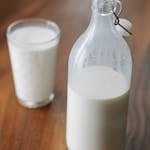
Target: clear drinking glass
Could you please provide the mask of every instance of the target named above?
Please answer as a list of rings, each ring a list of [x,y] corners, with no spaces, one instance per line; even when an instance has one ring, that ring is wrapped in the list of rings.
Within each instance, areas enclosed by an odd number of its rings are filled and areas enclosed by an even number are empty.
[[[17,97],[20,103],[24,106],[30,108],[36,108],[41,107],[46,105],[52,101],[54,97],[54,84],[56,67],[57,55],[57,50],[59,42],[60,36],[60,30],[58,26],[54,22],[43,19],[23,19],[25,20],[20,20],[13,23],[8,27],[7,32],[7,38],[10,56],[12,68],[14,83]]]

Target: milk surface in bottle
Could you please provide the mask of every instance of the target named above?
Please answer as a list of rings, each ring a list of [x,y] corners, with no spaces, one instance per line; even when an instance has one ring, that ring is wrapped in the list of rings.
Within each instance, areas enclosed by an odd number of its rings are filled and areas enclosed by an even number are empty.
[[[69,150],[125,150],[126,132],[127,118],[129,95],[131,78],[132,68],[132,61],[129,48],[124,40],[116,30],[113,23],[113,16],[112,9],[115,9],[117,2],[114,0],[94,0],[92,7],[93,12],[91,21],[89,26],[87,30],[82,34],[73,47],[69,59],[68,82],[67,111],[67,144]]]

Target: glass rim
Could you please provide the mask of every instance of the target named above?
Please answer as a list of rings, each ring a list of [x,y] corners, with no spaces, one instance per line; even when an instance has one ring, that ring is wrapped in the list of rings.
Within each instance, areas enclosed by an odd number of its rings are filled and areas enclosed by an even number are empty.
[[[22,19],[12,22],[7,28],[6,34],[7,38],[8,39],[13,42],[17,44],[27,45],[31,46],[30,45],[34,46],[44,44],[48,44],[58,38],[58,39],[60,38],[60,34],[61,32],[59,26],[53,21],[47,19],[37,18],[31,18],[27,19]],[[22,23],[35,23],[37,22],[42,23],[46,23],[44,24],[48,26],[46,27],[50,27],[52,26],[54,27],[56,31],[53,31],[57,34],[54,37],[48,40],[47,40],[40,42],[24,42],[17,39],[12,38],[11,33],[14,27]]]

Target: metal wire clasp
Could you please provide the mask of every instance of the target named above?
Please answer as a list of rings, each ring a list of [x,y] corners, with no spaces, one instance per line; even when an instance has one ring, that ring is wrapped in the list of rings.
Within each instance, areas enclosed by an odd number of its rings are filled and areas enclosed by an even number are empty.
[[[113,11],[113,13],[115,17],[114,25],[118,25],[125,30],[125,31],[131,35],[133,34],[126,28],[122,25],[120,23],[119,15],[121,14],[122,10],[122,2],[120,0],[116,0],[116,6]],[[118,8],[118,9],[117,10],[117,8]]]

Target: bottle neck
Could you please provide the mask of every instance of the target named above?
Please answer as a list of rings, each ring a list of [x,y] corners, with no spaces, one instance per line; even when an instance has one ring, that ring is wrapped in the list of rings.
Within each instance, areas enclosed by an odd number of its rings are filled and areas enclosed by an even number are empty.
[[[95,31],[99,31],[102,28],[108,29],[105,31],[115,30],[115,27],[113,21],[113,11],[116,5],[115,6],[115,1],[117,0],[93,0],[92,11],[92,19],[91,17],[90,27],[94,27],[92,28],[97,30]]]
[[[92,14],[91,23],[96,25],[100,27],[104,26],[106,28],[114,28],[113,18],[113,14],[106,15],[104,16],[96,12],[93,12]]]
[[[96,12],[93,12],[92,15],[89,27],[88,28],[90,31],[94,33],[95,31],[98,35],[99,31],[100,33],[104,31],[107,32],[114,32],[116,31],[115,26],[113,22],[113,14],[106,15],[104,16]]]

